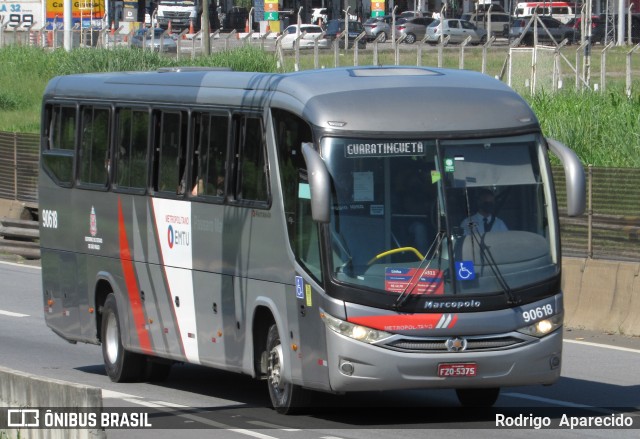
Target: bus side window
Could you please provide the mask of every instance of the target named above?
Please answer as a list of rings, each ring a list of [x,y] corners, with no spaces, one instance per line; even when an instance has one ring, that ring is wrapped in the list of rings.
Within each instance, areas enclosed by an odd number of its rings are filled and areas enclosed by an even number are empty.
[[[109,145],[109,138],[110,110],[106,108],[83,107],[81,110],[81,131],[79,155],[79,180],[84,183],[98,184],[104,186],[108,183],[108,170],[110,166]]]
[[[177,112],[163,111],[157,117],[156,121],[160,123],[156,126],[155,136],[157,136],[156,149],[154,168],[154,190],[176,194],[184,194],[186,182],[184,180],[185,176],[186,142],[186,118],[183,112]]]
[[[48,120],[46,124],[48,129],[43,140],[42,160],[45,171],[61,186],[71,186],[73,179],[73,167],[75,151],[76,123],[76,110],[75,106],[69,106],[51,105],[46,107],[46,113]]]
[[[147,110],[138,110],[123,108],[118,110],[117,117],[118,131],[117,131],[115,156],[116,162],[116,181],[119,187],[128,188],[143,189],[146,187],[147,173],[147,154],[149,119],[149,115]]]
[[[238,172],[238,179],[236,189],[236,196],[238,200],[255,201],[264,203],[268,202],[268,192],[264,138],[261,119],[256,117],[251,117],[243,116],[238,127],[240,131],[235,138],[239,141],[237,145],[238,162],[237,166]]]
[[[205,113],[196,113],[193,118],[194,124],[194,146],[191,187],[191,196],[206,196],[223,197],[225,193],[226,169],[229,119],[227,115],[220,115]]]

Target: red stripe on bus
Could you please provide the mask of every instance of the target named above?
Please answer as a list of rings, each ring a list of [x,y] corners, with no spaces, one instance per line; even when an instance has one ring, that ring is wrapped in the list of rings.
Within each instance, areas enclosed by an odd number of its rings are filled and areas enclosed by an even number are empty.
[[[132,312],[135,327],[142,351],[152,353],[150,337],[145,327],[145,318],[132,260],[131,253],[127,239],[126,230],[122,208],[121,199],[118,197],[118,215],[119,235],[120,259],[122,266],[125,283]]]
[[[367,316],[353,317],[347,318],[348,322],[376,329],[388,331],[417,330],[430,329],[434,329],[444,314],[406,314],[402,315],[389,315]],[[447,327],[452,328],[457,320],[457,314]]]

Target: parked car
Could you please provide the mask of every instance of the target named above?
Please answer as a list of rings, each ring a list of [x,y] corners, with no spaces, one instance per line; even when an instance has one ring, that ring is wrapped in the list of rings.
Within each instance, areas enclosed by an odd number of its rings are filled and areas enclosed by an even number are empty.
[[[462,43],[468,36],[472,36],[471,43],[475,45],[484,44],[487,40],[487,31],[484,29],[479,29],[472,23],[468,21],[459,19],[444,19],[440,20],[434,20],[427,28],[427,41],[434,44],[440,41],[440,36],[444,37],[449,36],[449,42],[454,43]]]
[[[591,16],[591,44],[600,43],[604,43],[605,37],[605,20],[600,18],[599,16]],[[575,31],[576,42],[581,41],[582,35],[582,21],[581,17],[577,17],[570,20],[565,24],[569,27],[573,28],[576,32]]]
[[[497,12],[493,11],[489,14],[485,14],[484,12],[478,13],[466,13],[462,14],[461,19],[473,23],[477,28],[486,30],[490,14],[491,24],[491,36],[502,37],[503,33],[504,25],[509,23],[510,19],[509,13],[501,12]]]
[[[147,50],[153,50],[157,52],[161,51],[164,52],[177,52],[177,41],[161,28],[144,28],[136,31],[135,32],[132,37],[131,42],[132,47],[135,47]]]
[[[538,42],[559,43],[566,38],[571,43],[575,41],[579,38],[579,34],[575,29],[564,24],[558,20],[547,16],[538,16],[538,18],[544,25],[546,29],[538,23],[537,28],[537,34]],[[521,17],[513,20],[509,32],[509,40],[514,41],[521,37],[520,44],[530,46],[534,45],[534,25],[533,21],[523,36],[523,32],[531,20],[531,17]]]
[[[400,17],[404,18],[423,17],[423,13],[420,11],[405,11],[401,13],[400,12]]]
[[[281,47],[284,49],[294,49],[294,43],[297,37],[304,32],[307,32],[304,36],[300,38],[298,42],[300,48],[314,48],[315,40],[324,32],[320,26],[312,24],[301,24],[298,29],[298,25],[291,25],[286,28],[283,33],[284,35],[281,40]],[[330,48],[330,41],[324,37],[318,38],[318,48]]]
[[[376,39],[381,34],[379,41],[383,43],[392,35],[392,28],[393,18],[391,15],[385,16],[368,18],[363,25],[366,33],[366,38],[368,41],[372,41]]]
[[[430,17],[414,17],[412,18],[401,18],[396,21],[396,38],[398,39],[405,35],[406,35],[404,42],[408,44],[413,44],[417,39],[422,40],[426,34],[427,26],[435,20]]]
[[[330,41],[333,42],[338,34],[344,31],[345,27],[344,19],[332,19],[327,24],[325,37]],[[361,22],[355,21],[348,21],[348,39],[349,41],[348,46],[352,48],[354,40],[365,30]],[[366,46],[366,38],[361,38],[358,43],[358,47],[364,49]],[[338,43],[340,48],[344,48],[344,37],[342,37]]]

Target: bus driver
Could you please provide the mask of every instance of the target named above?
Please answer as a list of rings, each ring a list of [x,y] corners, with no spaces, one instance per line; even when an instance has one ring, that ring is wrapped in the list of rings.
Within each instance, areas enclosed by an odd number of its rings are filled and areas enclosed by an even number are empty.
[[[481,189],[477,198],[477,205],[478,209],[477,213],[465,219],[461,224],[465,235],[470,235],[472,230],[482,235],[489,231],[498,232],[503,232],[508,231],[506,224],[499,218],[495,216],[495,197],[492,191],[488,189]]]

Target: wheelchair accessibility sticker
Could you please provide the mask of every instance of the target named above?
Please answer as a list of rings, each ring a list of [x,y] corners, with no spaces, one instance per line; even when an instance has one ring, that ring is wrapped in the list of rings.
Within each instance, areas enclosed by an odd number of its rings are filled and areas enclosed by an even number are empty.
[[[471,280],[475,280],[475,271],[473,261],[463,261],[459,262],[455,262],[455,266],[456,274],[457,279],[462,281]]]

